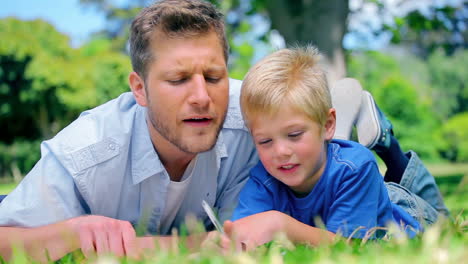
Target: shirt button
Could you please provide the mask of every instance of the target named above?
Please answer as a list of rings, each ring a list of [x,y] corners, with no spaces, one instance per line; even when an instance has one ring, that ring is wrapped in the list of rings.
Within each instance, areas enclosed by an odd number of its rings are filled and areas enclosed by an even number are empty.
[[[108,147],[108,149],[113,150],[115,149],[115,145],[113,144],[109,144]]]

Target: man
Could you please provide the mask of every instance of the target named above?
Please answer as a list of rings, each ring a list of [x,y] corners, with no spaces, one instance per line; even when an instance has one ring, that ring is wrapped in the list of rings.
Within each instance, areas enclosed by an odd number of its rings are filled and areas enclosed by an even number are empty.
[[[125,93],[118,98],[85,113],[50,140],[44,142],[41,146],[42,157],[22,182],[0,205],[0,232],[2,236],[0,255],[7,259],[11,256],[11,246],[18,244],[35,258],[44,260],[47,254],[54,260],[80,247],[85,254],[112,252],[117,255],[137,255],[139,247],[153,247],[154,240],[137,239],[133,226],[143,223],[147,234],[169,235],[172,228],[179,228],[188,214],[194,215],[210,229],[209,221],[201,206],[201,201],[205,200],[217,209],[221,220],[227,220],[236,204],[239,191],[247,179],[248,172],[258,159],[249,135],[243,123],[238,104],[239,82],[229,81],[227,68],[228,48],[222,16],[211,4],[198,0],[163,0],[143,9],[131,24],[130,55],[134,71],[128,76],[132,93]],[[154,237],[164,247],[167,238]]]

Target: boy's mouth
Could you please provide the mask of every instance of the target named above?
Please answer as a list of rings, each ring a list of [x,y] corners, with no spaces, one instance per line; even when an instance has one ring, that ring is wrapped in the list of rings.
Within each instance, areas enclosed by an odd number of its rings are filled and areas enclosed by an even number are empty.
[[[291,171],[296,169],[299,165],[300,164],[285,164],[287,165],[283,165],[277,168],[280,170],[283,171]]]

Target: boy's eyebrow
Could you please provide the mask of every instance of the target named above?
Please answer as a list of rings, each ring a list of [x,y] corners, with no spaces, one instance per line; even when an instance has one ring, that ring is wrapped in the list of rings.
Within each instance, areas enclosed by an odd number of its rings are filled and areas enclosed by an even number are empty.
[[[281,130],[285,130],[293,128],[302,129],[304,129],[304,124],[291,124],[281,128]],[[250,129],[250,131],[253,137],[260,136],[264,136],[264,133],[260,132],[255,132],[251,130],[253,129]]]

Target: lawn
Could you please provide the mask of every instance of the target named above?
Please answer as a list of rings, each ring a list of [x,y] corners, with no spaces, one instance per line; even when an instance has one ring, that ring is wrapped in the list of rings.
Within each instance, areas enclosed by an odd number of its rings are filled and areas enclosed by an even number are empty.
[[[415,238],[409,239],[395,231],[385,239],[378,241],[348,241],[342,238],[337,240],[334,244],[317,248],[301,245],[294,246],[281,239],[260,247],[255,252],[241,253],[232,252],[224,255],[212,249],[204,248],[199,252],[193,253],[186,250],[182,242],[172,252],[163,252],[156,250],[139,262],[111,257],[100,257],[96,263],[229,263],[355,263],[464,263],[468,258],[468,225],[466,208],[468,208],[468,164],[457,165],[429,166],[430,171],[435,175],[447,205],[452,213],[453,219],[439,223],[427,229],[425,233],[419,235]],[[80,252],[74,252],[61,259],[60,263],[79,263],[86,262]],[[23,254],[17,254],[11,263],[27,263],[28,261]],[[9,192],[15,184],[0,185],[0,194]]]
[[[4,183],[0,184],[0,195],[7,194],[13,190],[16,186],[16,183],[11,183],[11,182],[9,183]]]

